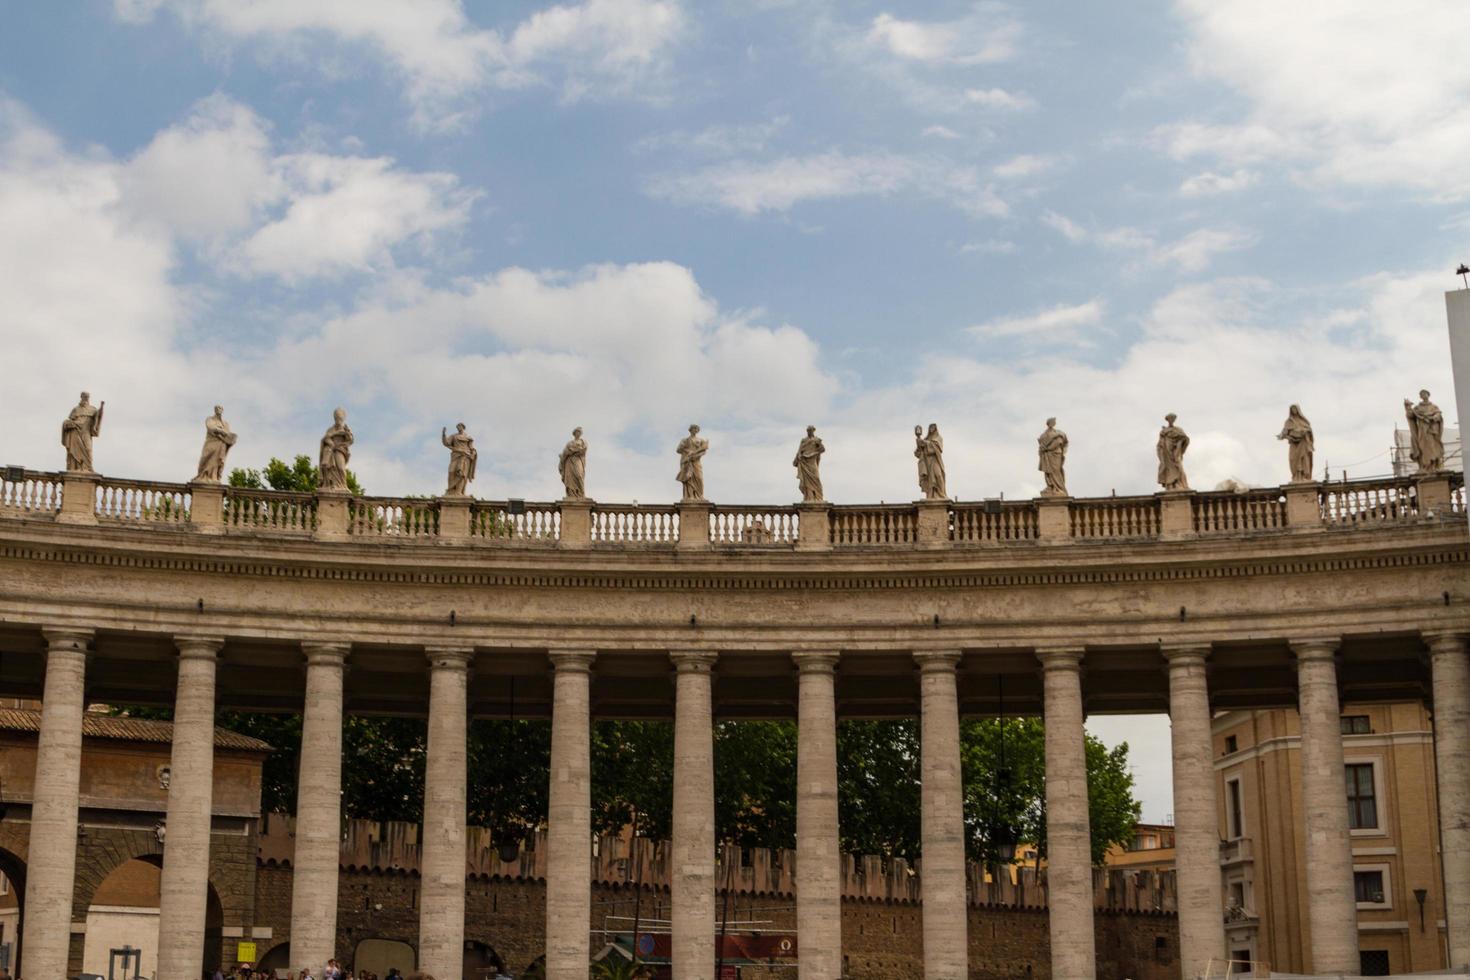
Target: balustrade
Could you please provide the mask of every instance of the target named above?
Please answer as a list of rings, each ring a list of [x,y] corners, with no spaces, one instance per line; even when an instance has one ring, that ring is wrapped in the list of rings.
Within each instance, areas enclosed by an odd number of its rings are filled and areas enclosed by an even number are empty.
[[[1001,542],[1033,540],[1039,537],[1039,517],[1036,503],[1029,501],[1013,502],[989,502],[952,505],[951,540],[958,542]]]
[[[190,494],[187,485],[104,479],[98,483],[96,491],[96,515],[99,521],[133,524],[154,524],[181,525],[187,523],[189,516]]]
[[[408,498],[403,499],[358,497],[351,500],[349,510],[348,533],[360,537],[386,536],[425,537],[437,536],[439,532],[439,518],[438,501],[430,499],[419,500]]]
[[[1384,523],[1397,523],[1415,520],[1419,515],[1416,482],[1411,478],[1394,478],[1382,480],[1323,484],[1320,498],[1323,523],[1336,526]]]
[[[518,502],[513,509],[509,501],[475,501],[471,506],[470,535],[474,537],[533,545],[554,545],[560,536],[560,511],[556,503],[534,503]]]
[[[316,511],[315,498],[310,494],[259,490],[233,487],[225,487],[222,514],[224,525],[230,529],[252,530],[275,533],[309,533],[316,524]]]
[[[917,541],[917,508],[913,505],[882,505],[875,507],[833,507],[830,519],[830,539],[833,546],[875,546],[913,544]]]
[[[1070,537],[1083,539],[1157,537],[1161,532],[1161,508],[1157,497],[1112,497],[1108,498],[1073,500],[1070,509]]]
[[[591,538],[594,543],[614,543],[644,545],[675,545],[679,535],[679,515],[676,507],[669,505],[646,507],[636,505],[594,504],[591,517]]]
[[[1226,533],[1278,529],[1287,527],[1287,507],[1285,495],[1279,489],[1273,488],[1265,491],[1203,493],[1195,495],[1192,501],[1194,531],[1198,533]]]
[[[720,545],[744,545],[793,546],[798,539],[799,519],[795,506],[778,507],[734,506],[722,505],[714,508],[710,515],[710,541]]]
[[[0,511],[17,512],[26,516],[51,516],[60,511],[63,488],[63,481],[60,474],[35,472],[26,470],[20,478],[13,480],[0,471]]]

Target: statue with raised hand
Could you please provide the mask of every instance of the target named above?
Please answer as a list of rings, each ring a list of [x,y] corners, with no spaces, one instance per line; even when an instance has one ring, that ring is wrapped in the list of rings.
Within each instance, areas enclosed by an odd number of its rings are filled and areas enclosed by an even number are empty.
[[[448,474],[446,496],[464,496],[467,490],[467,486],[475,477],[477,458],[477,451],[474,447],[472,438],[467,434],[465,423],[457,423],[456,435],[450,436],[447,432],[447,428],[441,428],[441,442],[451,453]]]

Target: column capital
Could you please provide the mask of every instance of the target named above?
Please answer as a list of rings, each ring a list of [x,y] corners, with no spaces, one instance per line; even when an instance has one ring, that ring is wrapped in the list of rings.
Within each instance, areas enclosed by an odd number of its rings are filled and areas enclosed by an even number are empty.
[[[921,673],[942,672],[954,673],[962,658],[962,650],[928,650],[926,651],[914,651],[912,656]]]
[[[1080,672],[1082,662],[1087,651],[1083,645],[1071,645],[1069,646],[1037,647],[1034,652],[1044,672],[1059,671]]]
[[[198,659],[215,660],[224,644],[224,638],[219,636],[192,634],[175,634],[174,641],[180,659]]]
[[[1330,660],[1334,658],[1341,644],[1340,637],[1306,637],[1289,639],[1288,644],[1298,662],[1302,662],[1318,660]]]
[[[584,649],[571,650],[559,649],[548,650],[549,658],[557,673],[589,673],[597,655],[596,650]]]
[[[60,627],[48,627],[42,629],[42,634],[47,644],[48,652],[71,651],[86,654],[90,652],[90,647],[95,635],[95,630],[84,628]]]
[[[796,651],[792,653],[792,658],[799,672],[804,673],[833,673],[840,659],[840,653],[836,651]]]
[[[1452,655],[1465,653],[1467,638],[1470,638],[1470,630],[1443,630],[1423,632],[1422,638],[1432,656],[1448,654]]]
[[[431,671],[447,670],[456,671],[467,671],[475,656],[475,649],[471,647],[446,647],[428,646],[424,650]]]
[[[1212,652],[1212,645],[1208,642],[1160,643],[1160,651],[1170,668],[1183,668],[1196,665],[1203,666]]]
[[[716,651],[670,651],[669,656],[677,671],[682,673],[709,672],[718,659]]]
[[[308,666],[343,667],[352,645],[344,642],[321,642],[305,641],[300,644]]]

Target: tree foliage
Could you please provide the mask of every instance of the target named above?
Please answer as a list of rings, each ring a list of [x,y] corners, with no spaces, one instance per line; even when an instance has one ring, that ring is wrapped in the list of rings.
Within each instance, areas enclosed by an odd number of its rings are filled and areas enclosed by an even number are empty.
[[[229,474],[228,484],[233,487],[307,493],[314,493],[318,487],[319,475],[316,465],[308,455],[297,454],[291,464],[273,456],[263,469],[233,468]],[[353,495],[362,496],[364,492],[353,471],[347,470],[348,491]]]

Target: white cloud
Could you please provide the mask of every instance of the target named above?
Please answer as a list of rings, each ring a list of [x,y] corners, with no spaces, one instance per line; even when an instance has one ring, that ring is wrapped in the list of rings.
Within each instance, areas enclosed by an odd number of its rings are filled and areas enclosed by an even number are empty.
[[[958,250],[963,254],[980,253],[987,254],[1015,254],[1018,250],[1018,246],[1014,241],[999,239],[988,239],[983,241],[963,243]]]
[[[1010,111],[1020,111],[1035,107],[1035,101],[1023,93],[1015,93],[999,88],[977,89],[972,88],[965,91],[964,95],[967,102],[986,108]]]
[[[1180,194],[1185,197],[1203,197],[1234,193],[1258,184],[1259,176],[1254,170],[1238,169],[1228,174],[1205,172],[1187,178],[1180,186]]]
[[[954,130],[942,125],[933,125],[923,128],[921,136],[953,140],[960,138],[960,134]]]
[[[931,22],[904,20],[887,13],[880,14],[871,21],[866,37],[869,44],[876,46],[901,59],[923,62],[971,65],[1005,61],[1014,57],[1021,32],[1019,24],[1010,19],[994,15],[990,10],[977,8],[976,12],[966,18],[944,22]]]
[[[1074,342],[1086,340],[1086,329],[1102,323],[1105,305],[1101,299],[1093,299],[1077,305],[1058,305],[1034,314],[999,318],[966,329],[977,337],[990,339],[1007,338],[1023,338],[1028,340],[1053,342],[1066,341]]]
[[[652,135],[639,140],[633,148],[641,152],[649,152],[670,150],[719,156],[726,156],[763,151],[771,140],[790,124],[790,116],[782,115],[763,122],[742,124],[715,124],[693,132],[682,130]]]
[[[1035,176],[1055,168],[1059,162],[1057,158],[1051,155],[1021,154],[1004,161],[992,168],[992,173],[997,177],[1003,179],[1017,179]]]
[[[1078,243],[1086,241],[1089,235],[1087,230],[1070,219],[1054,211],[1048,210],[1042,214],[1041,221],[1064,236],[1069,242]]]
[[[1040,220],[1074,244],[1090,243],[1106,250],[1132,253],[1138,256],[1135,263],[1155,267],[1172,267],[1184,272],[1196,273],[1206,269],[1217,255],[1252,247],[1259,239],[1255,233],[1236,227],[1198,228],[1174,240],[1159,241],[1155,236],[1135,227],[1127,226],[1098,230],[1089,229],[1054,211],[1045,211]]]

